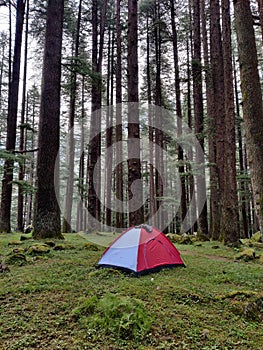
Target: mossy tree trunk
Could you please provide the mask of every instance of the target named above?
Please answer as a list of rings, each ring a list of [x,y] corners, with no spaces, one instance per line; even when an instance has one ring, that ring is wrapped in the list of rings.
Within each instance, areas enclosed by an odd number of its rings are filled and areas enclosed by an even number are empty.
[[[37,188],[35,202],[35,208],[33,224],[34,228],[34,238],[62,238],[60,216],[60,209],[56,194],[55,181],[58,185],[58,170],[56,166],[56,160],[59,150],[60,110],[60,93],[61,71],[62,26],[63,22],[64,0],[49,0],[47,9],[46,32],[44,55],[42,85],[39,130],[39,141],[38,139],[39,148],[37,162]]]
[[[248,158],[251,177],[255,210],[258,220],[261,233],[263,236],[263,175],[262,171],[263,167],[263,154],[262,150],[263,130],[263,113],[262,96],[258,68],[258,62],[252,13],[251,12],[249,0],[234,0],[234,6],[235,22],[238,44],[238,50],[241,79],[241,86],[243,101],[243,111],[247,148]]]

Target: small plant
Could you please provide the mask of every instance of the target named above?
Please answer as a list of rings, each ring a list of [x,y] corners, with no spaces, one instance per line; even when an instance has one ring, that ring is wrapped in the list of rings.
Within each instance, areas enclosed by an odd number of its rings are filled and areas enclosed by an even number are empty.
[[[98,329],[108,335],[113,335],[120,339],[124,339],[137,340],[145,336],[150,329],[151,325],[151,320],[145,309],[143,302],[135,298],[125,297],[112,294],[106,294],[100,301],[95,295],[83,302],[83,304],[74,310],[74,315],[79,318],[84,316],[87,317],[87,327],[90,329]]]

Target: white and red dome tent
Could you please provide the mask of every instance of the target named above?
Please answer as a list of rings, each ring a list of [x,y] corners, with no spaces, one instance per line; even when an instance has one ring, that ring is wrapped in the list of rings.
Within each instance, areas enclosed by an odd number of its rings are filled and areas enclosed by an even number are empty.
[[[136,275],[140,275],[162,269],[162,268],[178,266],[185,266],[180,256],[179,252],[169,239],[161,232],[155,228],[147,225],[139,225],[141,226],[132,227],[121,234],[104,252],[98,264],[98,267],[108,267],[115,268],[134,273]]]

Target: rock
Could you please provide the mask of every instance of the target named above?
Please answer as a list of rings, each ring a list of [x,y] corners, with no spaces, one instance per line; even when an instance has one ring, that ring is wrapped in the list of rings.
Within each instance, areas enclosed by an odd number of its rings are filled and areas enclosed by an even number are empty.
[[[21,235],[20,237],[20,241],[25,241],[30,239],[32,238],[24,235]]]
[[[246,249],[242,251],[238,254],[237,254],[235,258],[237,259],[241,259],[246,261],[253,260],[257,257],[256,256],[254,249],[251,248],[247,248],[249,249]]]
[[[250,239],[250,242],[262,242],[262,237],[260,232],[256,232]]]
[[[75,249],[75,246],[68,244],[57,244],[56,246],[55,244],[54,250],[60,251],[70,249]]]
[[[10,270],[8,266],[2,262],[0,262],[0,273],[5,273],[10,272]]]
[[[99,250],[98,246],[92,243],[86,243],[83,245],[83,249],[91,251],[97,251]]]
[[[22,266],[23,265],[27,264],[27,260],[25,254],[19,253],[12,253],[6,257],[5,260],[5,264],[14,265]]]
[[[33,231],[33,227],[30,225],[29,225],[25,228],[24,233],[27,234],[28,234],[32,232]]]
[[[188,245],[193,244],[193,242],[190,236],[188,235],[185,235],[181,236],[181,238],[180,242],[177,243]]]
[[[13,253],[17,254],[18,253],[24,253],[25,252],[25,248],[21,247],[18,247],[13,249]]]
[[[44,244],[37,244],[30,246],[28,249],[28,254],[34,255],[37,254],[46,254],[50,252],[50,247],[48,245]]]
[[[56,245],[56,243],[55,242],[51,240],[47,240],[46,242],[45,240],[45,244],[49,246],[50,247],[55,247]]]
[[[8,246],[15,245],[20,245],[23,243],[21,241],[17,240],[13,240],[9,242],[8,245]]]

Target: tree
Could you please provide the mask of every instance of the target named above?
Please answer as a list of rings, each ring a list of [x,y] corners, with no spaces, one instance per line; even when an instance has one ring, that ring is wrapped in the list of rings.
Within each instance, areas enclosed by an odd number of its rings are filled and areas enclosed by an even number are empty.
[[[262,39],[262,43],[263,41],[263,0],[257,0],[258,2],[258,6],[260,21],[261,29]]]
[[[98,29],[98,25],[99,21],[98,16],[99,9],[98,8],[98,0],[93,0],[92,3],[92,68],[94,73],[95,73],[92,84],[91,99],[91,108],[90,135],[88,161],[88,209],[90,216],[89,226],[90,230],[98,229],[98,222],[100,222],[101,206],[100,199],[101,176],[100,172],[101,168],[100,164],[101,146],[101,114],[102,92],[102,65],[103,55],[104,37],[107,6],[107,1],[103,1],[103,6],[101,11],[100,32]],[[96,165],[98,170],[95,174],[94,172]]]
[[[222,41],[220,21],[220,9],[219,0],[210,0],[210,54],[211,76],[211,113],[209,123],[210,121],[210,159],[209,157],[210,166],[214,168],[213,170],[210,187],[211,187],[211,192],[214,196],[211,200],[211,205],[213,205],[211,212],[212,218],[211,235],[214,240],[218,239],[220,235],[221,210],[222,202],[221,194],[223,193],[224,179],[224,139],[225,127],[224,120],[225,116],[224,99],[224,69],[223,62]]]
[[[175,85],[176,103],[177,125],[177,135],[179,139],[182,135],[182,116],[181,97],[179,67],[178,41],[178,38],[175,19],[175,11],[174,0],[170,0],[171,10],[171,24],[172,30],[173,52],[174,63],[175,77]],[[181,224],[183,223],[187,213],[186,187],[186,182],[184,160],[184,153],[182,148],[179,144],[178,149],[178,158],[179,168],[178,168],[180,176],[181,182],[181,203],[180,207],[181,215]],[[183,233],[185,231],[184,227],[181,227]]]
[[[128,90],[128,166],[128,186],[129,210],[129,222],[130,226],[141,224],[144,220],[144,212],[142,204],[143,203],[142,192],[140,152],[140,139],[139,118],[138,101],[139,101],[138,92],[138,17],[137,0],[128,0],[128,35],[127,39],[128,43]],[[136,181],[134,194],[132,186],[135,182]]]
[[[258,61],[255,40],[255,35],[253,25],[253,19],[250,7],[250,0],[234,0],[234,11],[238,45],[238,53],[240,68],[242,97],[243,113],[247,146],[247,150],[251,177],[253,194],[255,211],[259,222],[260,231],[263,238],[263,178],[262,174],[263,162],[262,141],[263,135],[263,113],[262,96],[258,68]]]
[[[236,167],[232,165],[236,163],[235,122],[234,91],[233,80],[232,48],[231,35],[230,0],[222,0],[221,6],[222,8],[222,41],[224,70],[224,92],[225,114],[224,125],[225,123],[224,156],[224,183],[222,197],[221,237],[221,239],[226,243],[237,243],[239,239],[238,208],[237,188],[236,179]]]
[[[116,68],[116,164],[117,162],[116,171],[116,197],[119,201],[116,210],[116,228],[122,228],[124,224],[123,209],[122,203],[123,201],[123,176],[122,153],[122,107],[121,102],[122,104],[122,36],[121,13],[121,1],[117,0],[116,5]]]
[[[76,104],[77,84],[77,73],[76,66],[79,54],[80,30],[81,19],[82,5],[82,0],[80,0],[79,3],[77,22],[76,26],[74,42],[75,45],[74,50],[74,57],[72,57],[71,67],[70,84],[70,96],[69,119],[69,123],[68,127],[69,131],[68,150],[68,165],[69,173],[67,181],[67,185],[65,199],[65,205],[63,223],[62,228],[64,232],[71,232],[72,230],[71,224],[72,208],[73,193],[74,177],[74,125]]]
[[[60,210],[56,194],[55,180],[58,185],[58,170],[56,167],[56,160],[59,150],[60,105],[61,60],[62,40],[63,15],[64,9],[64,0],[49,0],[47,8],[46,27],[44,55],[40,112],[38,145],[39,147],[37,161],[37,188],[36,192],[33,224],[34,228],[33,238],[63,238],[61,233]]]
[[[199,218],[198,219],[199,233],[202,235],[208,236],[207,205],[206,198],[206,191],[205,170],[204,166],[205,162],[204,155],[204,116],[203,99],[202,78],[201,55],[201,33],[200,22],[201,18],[200,13],[200,4],[199,0],[193,0],[193,42],[194,46],[192,62],[193,86],[194,111],[195,123],[195,131],[201,147],[196,149],[196,162],[199,168],[197,178],[197,205]]]
[[[6,150],[12,154],[14,152],[16,145],[16,132],[17,122],[18,100],[20,73],[20,68],[23,26],[24,20],[25,4],[25,0],[17,0],[16,21],[16,30],[14,52],[13,63],[12,78],[9,82],[8,110],[7,123],[7,131]],[[11,215],[12,187],[14,159],[11,157],[6,160],[4,166],[4,174],[2,180],[2,193],[1,202],[0,225],[0,232],[11,232],[11,225],[10,221]],[[10,58],[9,57],[11,63],[11,56]]]

